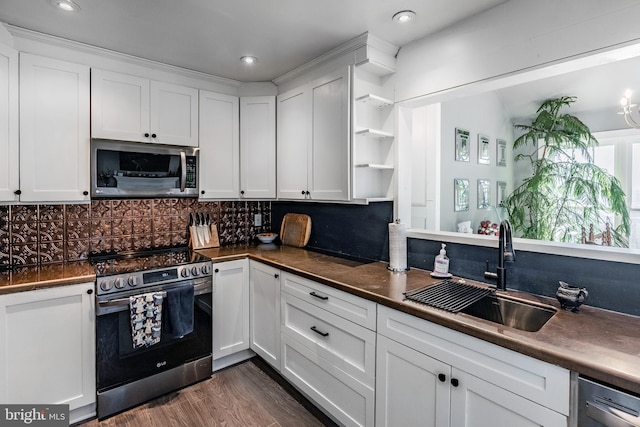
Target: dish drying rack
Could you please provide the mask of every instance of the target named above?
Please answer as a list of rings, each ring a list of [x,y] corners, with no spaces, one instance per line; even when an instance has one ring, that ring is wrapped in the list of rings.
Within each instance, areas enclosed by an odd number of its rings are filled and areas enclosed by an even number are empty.
[[[495,289],[477,286],[458,281],[450,280],[444,280],[431,285],[429,285],[410,291],[404,293],[406,299],[410,300],[445,310],[450,312],[457,313],[486,296],[495,293]]]

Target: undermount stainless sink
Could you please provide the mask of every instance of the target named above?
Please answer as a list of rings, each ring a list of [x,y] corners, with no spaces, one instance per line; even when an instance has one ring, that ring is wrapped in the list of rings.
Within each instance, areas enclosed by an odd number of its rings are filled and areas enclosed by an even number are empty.
[[[484,297],[462,310],[460,312],[476,317],[520,330],[531,332],[535,332],[541,329],[544,324],[551,319],[556,312],[554,308],[530,304],[501,296],[492,294]]]

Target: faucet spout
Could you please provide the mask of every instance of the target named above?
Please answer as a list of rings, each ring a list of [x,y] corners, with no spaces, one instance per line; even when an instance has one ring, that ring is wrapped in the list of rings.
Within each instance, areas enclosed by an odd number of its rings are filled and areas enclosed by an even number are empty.
[[[511,225],[507,219],[504,219],[501,223],[499,229],[499,246],[497,274],[497,290],[506,290],[507,274],[507,270],[504,262],[515,262],[515,251],[513,248],[512,232]]]
[[[495,273],[487,271],[485,273],[485,277],[497,280],[496,281],[496,286],[498,290],[506,290],[507,274],[507,270],[505,264],[507,262],[515,262],[515,251],[513,247],[512,230],[511,225],[507,219],[506,219],[501,222],[499,229],[498,260],[496,271]]]

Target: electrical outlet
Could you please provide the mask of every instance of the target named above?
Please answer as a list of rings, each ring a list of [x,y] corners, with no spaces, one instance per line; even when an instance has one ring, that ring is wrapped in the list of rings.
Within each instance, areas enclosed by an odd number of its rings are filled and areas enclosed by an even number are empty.
[[[254,215],[254,226],[262,226],[262,215],[258,213]]]

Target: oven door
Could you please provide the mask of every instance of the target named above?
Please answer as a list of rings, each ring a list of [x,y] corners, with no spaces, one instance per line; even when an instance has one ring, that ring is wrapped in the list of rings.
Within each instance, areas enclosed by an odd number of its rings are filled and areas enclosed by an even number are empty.
[[[177,283],[119,293],[117,297],[110,295],[97,296],[96,339],[97,390],[100,392],[177,367],[185,363],[212,355],[212,290],[211,278],[175,282]],[[130,314],[128,296],[142,293],[167,291],[182,286],[194,286],[194,325],[193,332],[180,338],[171,338],[169,334],[164,334],[164,321],[160,342],[145,348],[134,349],[131,334]]]

